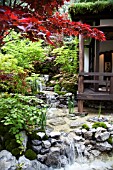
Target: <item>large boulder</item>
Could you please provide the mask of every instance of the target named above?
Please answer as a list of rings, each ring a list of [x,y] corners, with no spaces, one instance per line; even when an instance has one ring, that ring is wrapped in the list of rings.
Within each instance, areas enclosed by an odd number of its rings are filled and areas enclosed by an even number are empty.
[[[10,152],[6,150],[2,150],[0,153],[0,170],[10,170],[8,169],[13,170],[15,170],[18,164],[18,163],[15,156],[13,156]]]

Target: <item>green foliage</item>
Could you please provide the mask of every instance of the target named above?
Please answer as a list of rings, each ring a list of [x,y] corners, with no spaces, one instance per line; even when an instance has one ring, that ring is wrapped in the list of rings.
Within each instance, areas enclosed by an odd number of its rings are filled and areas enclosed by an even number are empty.
[[[38,74],[32,73],[31,76],[26,78],[26,80],[31,88],[31,91],[33,95],[40,91],[41,89],[40,90],[41,87],[40,86],[44,84],[44,80],[42,80],[42,77],[41,79],[40,74]]]
[[[94,3],[90,1],[91,2],[76,3],[72,5],[69,9],[69,13],[72,14],[70,13],[74,13],[74,15],[88,15],[95,14],[93,15],[97,14],[101,14],[101,13],[105,14],[106,12],[106,11],[111,13],[113,10],[113,2],[109,1],[97,1]]]
[[[6,73],[10,73],[13,72],[11,73],[15,72],[13,73],[23,72],[23,68],[18,66],[18,60],[11,54],[4,54],[6,55],[0,54],[0,70],[2,70]]]
[[[69,114],[73,114],[74,112],[74,98],[71,99],[69,96],[68,100],[68,104]]]
[[[103,122],[95,122],[92,126],[92,128],[104,127],[103,128],[107,129],[107,125]]]
[[[101,105],[100,103],[98,114],[98,117],[99,119],[102,111],[101,110]]]
[[[46,123],[46,108],[37,108],[38,105],[40,105],[40,103],[37,104],[35,97],[31,97],[19,95],[14,95],[2,94],[0,97],[0,119],[2,123],[6,126],[7,126],[11,125],[9,129],[10,133],[11,133],[16,136],[15,137],[18,144],[19,143],[21,145],[23,140],[21,137],[20,131],[22,130],[26,130],[28,133],[32,133],[32,132],[36,127],[45,129]]]
[[[33,62],[38,60],[40,61],[44,61],[45,57],[45,51],[42,47],[42,41],[34,42],[32,42],[28,39],[23,39],[20,34],[19,34],[14,31],[12,31],[4,40],[5,44],[2,48],[2,52],[5,53],[9,54],[13,56],[17,62],[17,65],[25,69],[33,69]]]
[[[87,124],[83,124],[82,127],[83,128],[87,130],[89,130],[90,129],[88,125]]]
[[[61,90],[61,86],[58,84],[57,83],[54,87],[54,92],[56,92],[56,93],[60,91]]]
[[[25,152],[25,157],[29,159],[29,160],[33,160],[37,158],[37,156],[35,152],[33,150],[29,149]]]
[[[78,50],[78,40],[76,37],[75,40],[73,40],[70,44],[66,44],[63,46],[59,48],[54,49],[51,53],[55,55],[56,57],[55,62],[56,60],[56,65],[60,65],[60,67],[61,71],[71,73],[69,74],[73,73],[71,74],[77,73],[78,69],[78,56],[77,58],[78,54],[77,56]]]

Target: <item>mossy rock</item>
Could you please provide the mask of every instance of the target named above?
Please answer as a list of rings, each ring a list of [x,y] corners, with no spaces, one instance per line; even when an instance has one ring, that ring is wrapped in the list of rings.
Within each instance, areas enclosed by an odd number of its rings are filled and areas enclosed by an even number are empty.
[[[29,149],[27,151],[26,149],[25,156],[26,158],[30,160],[33,160],[37,158],[37,155],[33,150]]]
[[[108,143],[112,145],[113,144],[113,140],[111,136],[110,136],[107,141],[108,141]]]
[[[82,127],[83,128],[87,130],[89,130],[90,129],[88,125],[87,124],[83,124]]]
[[[107,129],[107,125],[103,122],[95,122],[92,126],[92,128],[96,128],[101,127]]]

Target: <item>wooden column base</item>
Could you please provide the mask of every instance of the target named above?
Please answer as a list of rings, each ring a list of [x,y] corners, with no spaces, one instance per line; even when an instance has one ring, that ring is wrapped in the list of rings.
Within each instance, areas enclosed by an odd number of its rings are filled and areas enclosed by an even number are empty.
[[[83,100],[78,100],[78,112],[83,113]]]

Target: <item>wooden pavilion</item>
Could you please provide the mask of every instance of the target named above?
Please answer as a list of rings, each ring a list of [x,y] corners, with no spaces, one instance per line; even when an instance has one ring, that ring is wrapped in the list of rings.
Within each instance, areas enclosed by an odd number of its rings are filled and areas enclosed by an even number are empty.
[[[104,101],[113,101],[113,4],[107,2],[106,1],[102,8],[101,6],[103,4],[96,2],[98,3],[91,3],[87,7],[87,3],[83,4],[82,5],[81,9],[80,10],[80,5],[81,3],[73,5],[69,8],[69,10],[71,17],[73,21],[81,21],[82,23],[86,23],[91,25],[93,27],[97,28],[105,33],[107,41],[103,42],[99,42],[99,41],[94,39],[84,40],[82,35],[79,35],[79,69],[78,90],[77,96],[78,102],[78,110],[81,114],[83,111],[83,103],[85,100]]]

